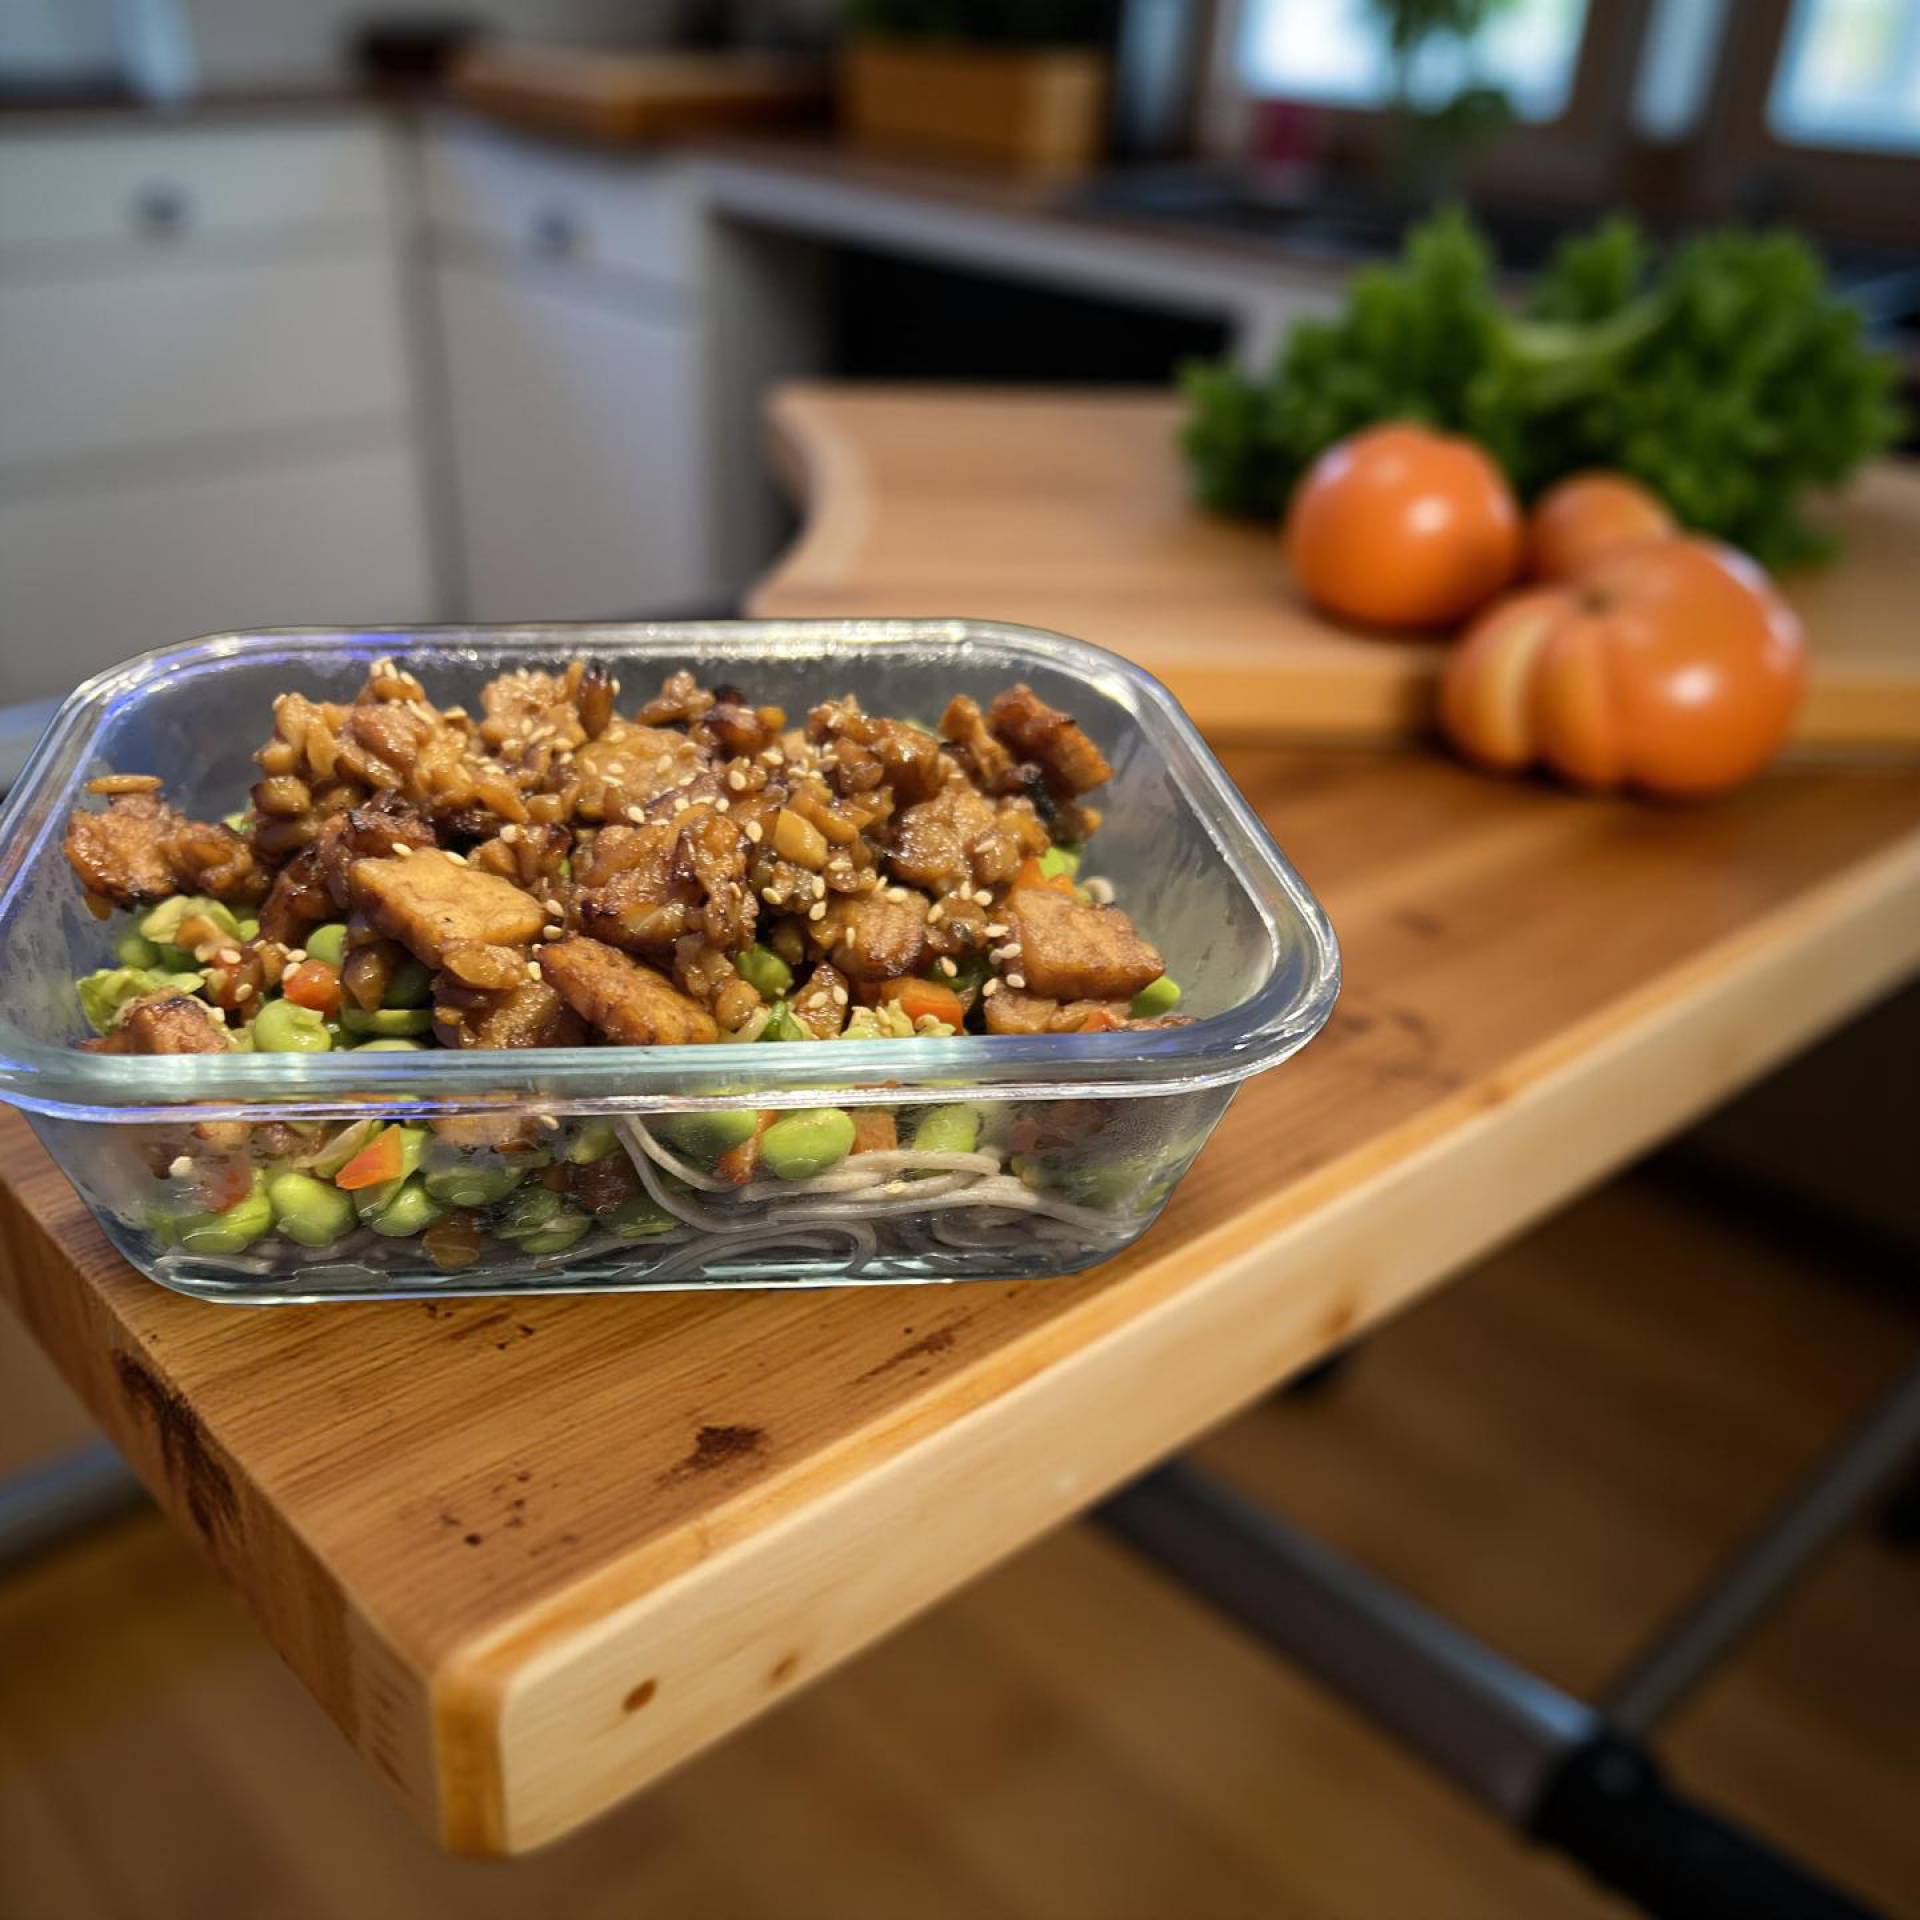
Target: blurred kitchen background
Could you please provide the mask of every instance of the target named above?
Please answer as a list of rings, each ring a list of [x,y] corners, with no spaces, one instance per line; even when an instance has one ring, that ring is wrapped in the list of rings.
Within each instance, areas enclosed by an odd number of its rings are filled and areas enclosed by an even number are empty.
[[[479,0],[435,13],[375,12],[352,0],[0,0],[0,704],[45,699],[125,654],[211,630],[265,624],[612,616],[729,609],[789,531],[762,444],[766,387],[787,375],[1161,383],[1189,356],[1226,352],[1263,366],[1295,317],[1331,307],[1354,264],[1393,252],[1409,219],[1443,197],[1465,196],[1516,277],[1600,210],[1627,208],[1659,235],[1736,217],[1795,225],[1817,241],[1842,289],[1920,365],[1920,3],[1885,0],[855,0]]]

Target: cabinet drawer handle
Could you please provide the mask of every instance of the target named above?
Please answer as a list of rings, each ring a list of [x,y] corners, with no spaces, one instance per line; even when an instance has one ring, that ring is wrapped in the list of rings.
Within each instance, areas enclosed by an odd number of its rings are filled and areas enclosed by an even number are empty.
[[[132,205],[132,216],[136,229],[145,236],[153,238],[173,238],[183,231],[188,221],[190,203],[184,191],[174,185],[156,182],[144,186],[136,193]]]
[[[579,221],[569,212],[560,208],[550,208],[537,213],[532,226],[532,247],[535,252],[547,258],[567,258],[579,252],[584,236]]]

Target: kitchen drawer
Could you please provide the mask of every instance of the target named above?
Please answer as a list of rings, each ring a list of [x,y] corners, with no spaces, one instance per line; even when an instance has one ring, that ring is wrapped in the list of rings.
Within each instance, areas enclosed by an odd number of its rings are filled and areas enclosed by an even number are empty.
[[[678,288],[691,286],[694,275],[694,221],[681,169],[670,161],[563,151],[507,136],[464,130],[435,130],[425,142],[424,171],[428,217],[439,231],[479,241],[517,257],[614,271]]]
[[[160,245],[390,224],[392,209],[384,130],[371,120],[339,126],[193,127],[139,131],[18,133],[0,136],[0,271],[12,257],[38,258],[52,249],[101,243]]]
[[[373,625],[435,618],[418,473],[410,444],[397,440],[283,467],[211,464],[203,471],[176,470],[150,482],[0,503],[0,704],[64,692],[84,677],[134,653],[211,631],[288,624]]]
[[[705,466],[699,441],[699,342],[695,331],[652,310],[571,298],[541,283],[463,266],[442,266],[438,278],[446,357],[448,412],[470,617],[484,621],[614,617],[681,610],[704,601],[712,591],[708,561]]]
[[[321,423],[403,415],[407,411],[406,372],[396,271],[386,253],[370,251],[231,267],[157,262],[138,273],[0,285],[0,479],[16,485],[25,466],[216,435],[282,432]]]

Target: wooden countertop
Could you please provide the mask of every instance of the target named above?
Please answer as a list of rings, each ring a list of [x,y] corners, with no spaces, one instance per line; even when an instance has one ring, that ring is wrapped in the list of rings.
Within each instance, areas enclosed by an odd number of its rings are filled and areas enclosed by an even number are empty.
[[[121,1263],[19,1119],[0,1119],[0,1282],[31,1330],[371,1765],[452,1846],[506,1852],[551,1840],[728,1731],[1410,1299],[1920,968],[1920,772],[1784,770],[1713,809],[1657,810],[1486,781],[1431,756],[1295,747],[1232,754],[1229,769],[1327,905],[1344,942],[1347,988],[1329,1029],[1301,1056],[1247,1087],[1157,1226],[1125,1257],[1068,1279],[944,1289],[442,1302],[244,1312],[169,1295]],[[942,466],[930,442],[923,484],[938,490]]]

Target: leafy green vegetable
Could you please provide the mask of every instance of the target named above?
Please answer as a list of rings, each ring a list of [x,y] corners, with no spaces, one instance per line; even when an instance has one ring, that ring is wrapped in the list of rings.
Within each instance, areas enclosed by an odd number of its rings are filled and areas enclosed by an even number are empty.
[[[1191,365],[1182,375],[1190,412],[1182,435],[1198,502],[1215,511],[1274,518],[1309,464],[1332,443],[1378,420],[1413,419],[1480,439],[1526,498],[1573,470],[1609,466],[1637,477],[1665,499],[1684,524],[1730,541],[1775,568],[1819,556],[1826,542],[1802,517],[1807,494],[1836,486],[1900,432],[1893,362],[1864,345],[1857,315],[1829,293],[1817,258],[1795,235],[1726,230],[1698,237],[1658,264],[1632,224],[1614,220],[1564,245],[1517,314],[1496,297],[1490,252],[1464,215],[1452,210],[1411,231],[1403,261],[1356,274],[1344,313],[1296,326],[1265,381],[1221,365]]]

